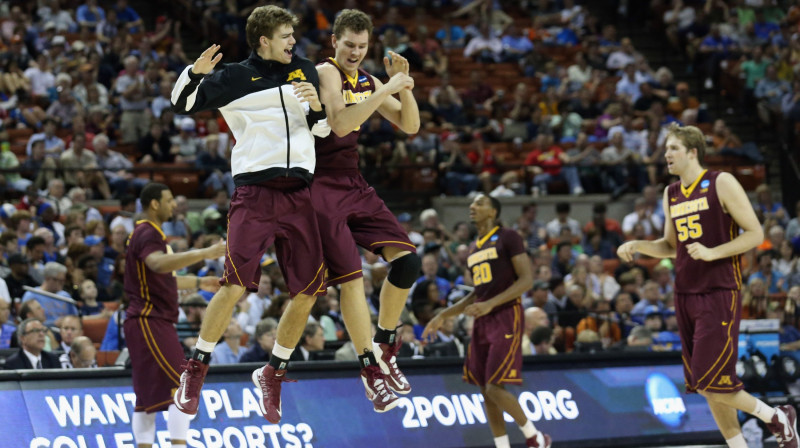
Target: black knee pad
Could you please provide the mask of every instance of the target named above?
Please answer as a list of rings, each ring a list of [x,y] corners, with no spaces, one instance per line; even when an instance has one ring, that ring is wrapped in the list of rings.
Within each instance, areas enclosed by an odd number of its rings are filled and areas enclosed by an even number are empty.
[[[389,272],[387,277],[389,282],[400,289],[407,289],[411,288],[420,275],[421,267],[421,259],[417,254],[413,252],[397,258],[390,263],[392,267]]]

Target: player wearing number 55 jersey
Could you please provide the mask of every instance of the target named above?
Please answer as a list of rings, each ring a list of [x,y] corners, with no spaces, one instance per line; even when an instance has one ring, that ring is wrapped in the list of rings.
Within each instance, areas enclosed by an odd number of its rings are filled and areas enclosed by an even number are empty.
[[[532,422],[528,420],[517,399],[505,389],[505,384],[521,384],[522,355],[523,315],[520,295],[532,286],[532,270],[522,239],[515,231],[500,226],[497,221],[501,208],[499,200],[485,195],[478,195],[470,206],[470,216],[478,230],[478,240],[471,245],[467,272],[475,288],[469,295],[434,317],[425,328],[423,338],[436,334],[444,319],[464,313],[475,317],[473,332],[464,367],[464,380],[481,388],[490,427],[494,437],[496,447],[509,447],[510,443],[506,432],[503,412],[509,413],[520,427],[529,447],[550,447],[550,437],[536,430]]]
[[[681,179],[664,190],[663,204],[666,225],[663,238],[653,241],[631,241],[619,247],[618,254],[624,261],[631,261],[635,252],[661,258],[675,258],[675,304],[681,342],[687,393],[701,393],[706,398],[719,428],[730,447],[747,448],[738,423],[737,409],[754,415],[766,423],[781,447],[798,447],[795,409],[790,405],[772,408],[743,390],[743,386],[736,375],[735,365],[738,358],[738,334],[741,311],[741,284],[740,255],[761,243],[763,239],[762,229],[744,190],[735,178],[728,173],[709,171],[701,167],[705,151],[705,137],[697,127],[673,125],[669,128],[665,155],[669,172]]]

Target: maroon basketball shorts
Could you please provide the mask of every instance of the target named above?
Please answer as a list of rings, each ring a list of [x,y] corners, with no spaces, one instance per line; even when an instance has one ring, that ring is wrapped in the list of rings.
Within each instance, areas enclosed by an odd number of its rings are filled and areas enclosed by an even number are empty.
[[[361,175],[349,175],[333,176],[324,174],[315,176],[311,191],[312,199],[317,216],[328,275],[328,285],[332,286],[362,277],[362,262],[357,245],[376,253],[380,253],[380,249],[387,246],[409,251],[416,252],[416,247],[410,241],[406,232],[372,187],[368,185]]]
[[[516,303],[476,319],[474,323],[473,333],[464,366],[463,378],[466,382],[480,386],[488,384],[521,384],[522,355],[521,342],[523,333],[522,306],[517,300]]]
[[[297,185],[295,178],[288,178],[289,185],[285,189],[254,185],[238,186],[232,196],[228,218],[229,222],[225,271],[220,284],[230,283],[243,286],[251,292],[257,291],[261,273],[261,258],[274,242],[280,268],[291,296],[302,295],[321,295],[325,293],[324,282],[325,271],[319,231],[311,201],[310,188]]]
[[[731,393],[742,389],[743,385],[736,375],[736,364],[738,357],[739,324],[741,315],[741,299],[739,290],[716,290],[701,294],[675,294],[675,302],[676,314],[682,346],[683,365],[687,392],[705,391],[715,393]]]
[[[180,379],[181,366],[185,358],[184,352],[173,323],[162,319],[150,318],[140,316],[125,320],[123,326],[127,346],[132,366],[132,382],[136,398],[135,411],[154,412],[166,410],[173,401],[173,393],[179,385]]]

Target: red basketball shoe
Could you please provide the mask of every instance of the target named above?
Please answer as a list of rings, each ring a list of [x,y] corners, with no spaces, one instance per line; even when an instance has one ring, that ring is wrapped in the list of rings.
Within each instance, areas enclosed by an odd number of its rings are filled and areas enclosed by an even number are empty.
[[[550,436],[539,431],[533,436],[527,439],[526,440],[526,447],[543,448],[551,448],[551,438]]]
[[[182,412],[191,415],[195,415],[198,410],[200,393],[208,370],[208,365],[194,359],[190,359],[183,364],[183,371],[180,378],[180,384],[175,393],[173,399],[175,406]]]
[[[369,400],[373,402],[374,410],[377,412],[382,413],[392,409],[399,404],[398,398],[387,385],[386,377],[379,366],[375,365],[371,365],[361,369],[360,375],[366,391],[366,395]]]
[[[771,422],[766,425],[772,434],[776,437],[779,447],[784,448],[798,448],[797,421],[797,416],[794,406],[790,405],[783,405],[776,408],[781,412],[776,412]]]
[[[278,370],[267,364],[265,367],[257,369],[252,373],[252,381],[261,392],[261,399],[260,404],[263,415],[270,423],[276,424],[280,422],[282,413],[281,400],[281,386],[283,382],[295,382],[297,381],[286,378],[286,369]]]
[[[396,363],[396,357],[402,345],[400,338],[397,338],[394,344],[378,343],[373,343],[374,353],[385,376],[387,384],[395,393],[404,395],[410,393],[411,387],[405,376],[400,370]]]

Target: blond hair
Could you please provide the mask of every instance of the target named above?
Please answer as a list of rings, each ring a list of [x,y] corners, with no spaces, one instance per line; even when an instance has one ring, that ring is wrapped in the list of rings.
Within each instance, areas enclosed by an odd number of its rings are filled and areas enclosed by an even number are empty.
[[[288,10],[274,5],[268,5],[255,8],[248,18],[246,25],[246,37],[248,45],[254,50],[258,50],[260,46],[260,37],[264,36],[271,40],[275,32],[280,26],[285,25],[295,26],[299,23],[298,18]]]
[[[678,139],[686,148],[688,153],[691,149],[696,149],[698,162],[703,165],[704,158],[706,151],[705,135],[703,133],[700,129],[694,126],[681,126],[677,123],[674,122],[669,125],[667,133],[667,138],[672,136]]]

